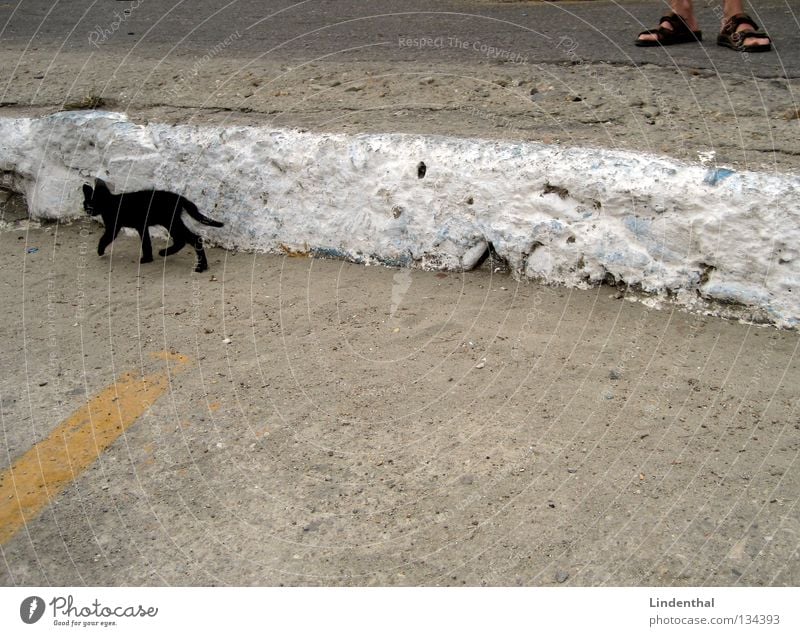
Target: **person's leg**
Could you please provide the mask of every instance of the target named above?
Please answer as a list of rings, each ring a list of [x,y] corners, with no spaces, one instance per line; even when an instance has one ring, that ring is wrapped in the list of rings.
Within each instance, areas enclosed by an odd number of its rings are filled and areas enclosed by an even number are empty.
[[[722,28],[724,28],[726,22],[734,15],[745,13],[743,6],[743,0],[723,0],[723,11],[724,15]],[[757,38],[745,38],[743,44],[748,47],[755,46],[765,46],[770,44],[769,38]],[[741,23],[736,30],[737,32],[750,31],[754,31],[754,24],[750,23]]]
[[[688,28],[692,31],[700,31],[699,26],[695,17],[694,13],[692,0],[671,0],[670,5],[672,12],[681,17]],[[659,35],[655,33],[643,33],[637,38],[641,41],[659,41]],[[673,31],[673,25],[669,22],[664,21],[658,26],[668,31]]]

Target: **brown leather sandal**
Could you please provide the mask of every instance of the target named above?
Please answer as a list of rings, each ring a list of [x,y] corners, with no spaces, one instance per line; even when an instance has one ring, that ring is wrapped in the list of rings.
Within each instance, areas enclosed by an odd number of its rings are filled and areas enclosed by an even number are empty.
[[[640,33],[635,41],[635,45],[642,47],[665,46],[684,43],[699,42],[702,40],[702,31],[692,31],[687,25],[683,18],[675,13],[660,18],[658,28],[645,30]],[[641,40],[641,35],[658,35],[657,39],[649,40]],[[664,22],[668,22],[672,26],[672,30],[659,26]]]
[[[746,53],[769,51],[771,48],[771,43],[746,45],[745,40],[753,38],[771,39],[765,32],[759,31],[759,27],[753,19],[746,14],[742,13],[733,16],[726,21],[717,39],[717,44],[741,52],[748,52]],[[736,31],[741,24],[746,24],[753,27],[753,31]]]

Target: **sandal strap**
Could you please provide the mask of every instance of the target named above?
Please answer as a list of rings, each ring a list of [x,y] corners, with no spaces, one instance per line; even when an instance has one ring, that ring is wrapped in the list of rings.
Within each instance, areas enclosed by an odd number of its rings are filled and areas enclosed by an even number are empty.
[[[754,37],[759,38],[768,38],[769,36],[765,32],[759,31],[751,31],[737,31],[732,34],[732,36],[740,36],[742,39]]]
[[[726,21],[722,29],[722,32],[731,34],[735,33],[739,26],[743,24],[747,24],[753,27],[753,32],[757,32],[760,27],[747,13],[740,13],[732,16]]]
[[[744,41],[751,38],[770,39],[767,33],[757,31],[736,31],[730,35],[731,41],[738,42],[744,44]]]
[[[674,32],[686,31],[690,31],[685,21],[682,17],[677,14],[673,12],[667,15],[663,16],[659,19],[659,25],[664,22],[668,22],[672,25]],[[659,26],[660,30],[664,28]]]

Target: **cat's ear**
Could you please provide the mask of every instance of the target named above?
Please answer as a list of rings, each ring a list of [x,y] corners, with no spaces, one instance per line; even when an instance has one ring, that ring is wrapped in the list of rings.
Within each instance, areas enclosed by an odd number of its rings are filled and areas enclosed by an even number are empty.
[[[90,185],[84,184],[83,187],[83,193],[86,200],[90,200],[93,198],[93,194],[94,192]]]
[[[95,184],[97,188],[108,190],[110,191],[106,182],[100,178],[96,178],[95,180]]]

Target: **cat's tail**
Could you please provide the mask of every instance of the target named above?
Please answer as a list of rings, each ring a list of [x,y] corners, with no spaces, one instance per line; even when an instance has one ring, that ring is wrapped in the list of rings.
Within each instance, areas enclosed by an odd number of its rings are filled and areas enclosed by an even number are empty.
[[[200,213],[196,205],[184,197],[180,197],[180,201],[183,208],[191,217],[203,224],[214,227],[223,227],[223,223],[209,218]]]

